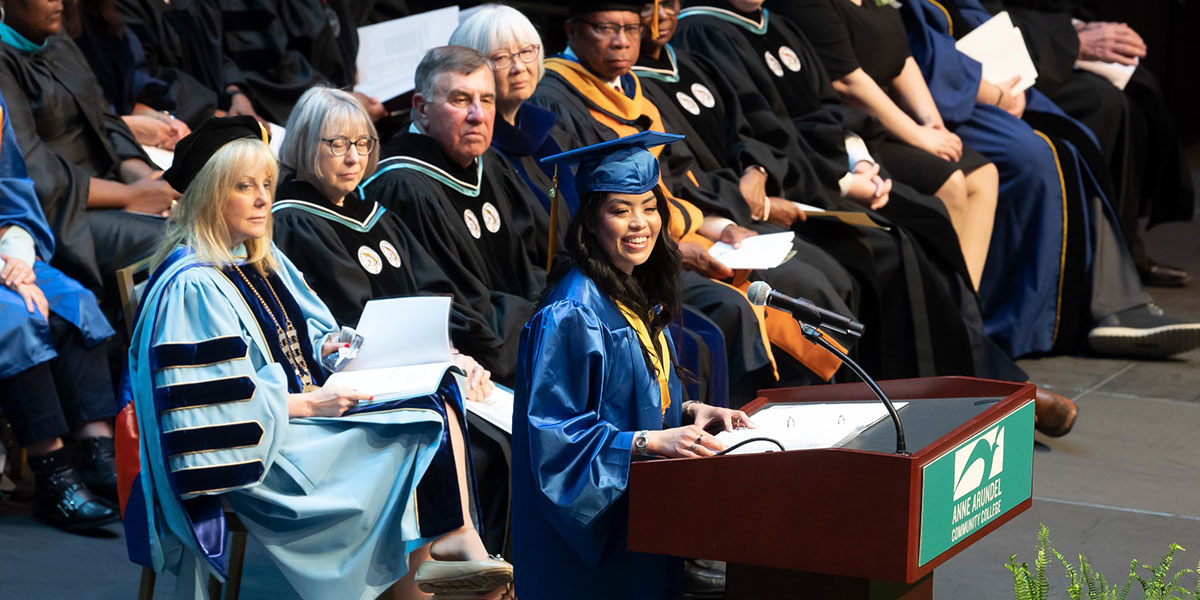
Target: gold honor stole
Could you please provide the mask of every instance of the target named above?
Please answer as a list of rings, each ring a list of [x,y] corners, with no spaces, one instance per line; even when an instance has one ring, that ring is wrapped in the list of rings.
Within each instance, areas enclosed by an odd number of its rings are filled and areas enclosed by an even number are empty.
[[[635,83],[634,97],[630,98],[598,78],[579,63],[561,58],[553,58],[545,60],[545,68],[561,77],[590,101],[589,111],[593,118],[622,137],[642,132],[632,123],[643,117],[650,119],[650,130],[665,132],[660,112],[643,94],[640,79],[635,75],[633,79]],[[760,333],[777,379],[778,371],[769,340],[795,358],[824,380],[829,380],[841,365],[840,359],[804,338],[799,325],[791,315],[773,308],[752,307],[758,317]],[[658,188],[668,202],[671,213],[670,235],[678,242],[697,242],[707,249],[714,243],[697,233],[704,219],[702,211],[690,202],[674,196],[663,182],[660,174]],[[718,281],[740,292],[744,298],[749,283],[744,281],[737,287]],[[685,173],[692,184],[699,188],[699,184],[692,171]],[[648,150],[657,158],[662,151],[663,145]]]
[[[664,416],[671,402],[669,388],[669,374],[671,367],[671,360],[665,333],[661,330],[657,337],[657,343],[652,342],[650,334],[647,327],[642,319],[622,303],[616,302],[618,308],[627,321],[635,331],[640,342],[643,347],[650,349],[649,354],[652,364],[656,371],[660,394],[661,411]]]

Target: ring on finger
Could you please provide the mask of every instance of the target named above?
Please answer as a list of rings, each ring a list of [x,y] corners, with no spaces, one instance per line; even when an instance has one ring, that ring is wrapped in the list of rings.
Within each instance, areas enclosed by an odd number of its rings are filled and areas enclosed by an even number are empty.
[[[697,443],[693,443],[689,446],[688,450],[691,452],[695,453],[697,447]]]

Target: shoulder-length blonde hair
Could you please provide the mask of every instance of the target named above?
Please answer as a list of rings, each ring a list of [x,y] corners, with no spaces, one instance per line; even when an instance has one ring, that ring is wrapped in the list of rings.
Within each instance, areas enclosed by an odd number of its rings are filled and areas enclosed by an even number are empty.
[[[237,182],[247,174],[265,172],[274,186],[278,173],[278,166],[267,145],[258,139],[246,138],[232,141],[221,147],[198,173],[180,199],[168,221],[166,233],[152,260],[152,267],[156,268],[177,246],[184,246],[192,250],[199,261],[221,266],[236,264],[229,245],[231,237],[223,214]],[[247,240],[245,246],[247,253],[245,264],[252,265],[265,275],[278,270],[279,266],[271,251],[273,222],[269,216],[264,237]]]
[[[319,164],[320,153],[326,131],[336,132],[354,125],[360,125],[368,136],[375,141],[371,151],[368,155],[363,173],[365,178],[374,174],[380,151],[380,145],[376,129],[366,110],[358,99],[349,93],[338,89],[318,86],[309,89],[302,95],[293,109],[286,125],[286,134],[279,150],[280,163],[294,171],[296,178],[314,184],[324,177]]]

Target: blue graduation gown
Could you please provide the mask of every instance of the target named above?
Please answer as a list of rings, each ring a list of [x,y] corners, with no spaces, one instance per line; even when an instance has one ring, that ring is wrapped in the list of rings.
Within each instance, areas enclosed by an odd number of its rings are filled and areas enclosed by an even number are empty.
[[[53,257],[55,241],[43,214],[8,117],[7,106],[0,97],[0,120],[4,121],[0,135],[0,227],[7,225],[19,227],[33,236],[37,258],[32,265],[36,278],[36,284],[45,294],[51,311],[76,327],[81,334],[85,345],[92,348],[115,333],[101,312],[94,294],[46,263]],[[48,322],[38,313],[29,313],[23,299],[13,290],[0,285],[0,379],[5,379],[56,357]]]
[[[678,558],[627,551],[627,490],[633,435],[640,430],[653,430],[680,425],[681,389],[673,368],[669,385],[672,400],[664,416],[657,379],[645,366],[637,335],[616,307],[588,277],[576,269],[569,272],[549,294],[522,334],[515,394],[513,429],[513,543],[517,595],[524,600],[558,599],[667,599],[681,596],[682,564]],[[671,506],[670,499],[663,499],[665,510]]]
[[[990,15],[971,0],[958,1],[955,15],[966,22],[956,22],[944,7],[929,0],[915,0],[901,5],[912,55],[920,67],[944,121],[963,141],[989,158],[999,170],[999,201],[991,244],[979,292],[987,332],[1011,357],[1066,348],[1079,333],[1068,330],[1067,322],[1084,331],[1092,323],[1087,308],[1086,287],[1093,264],[1090,246],[1091,219],[1098,218],[1083,199],[1103,195],[1083,162],[1069,143],[1052,139],[1035,128],[995,106],[975,103],[981,75],[981,64],[956,50],[954,32],[963,33],[984,22]],[[1036,89],[1026,91],[1027,114],[1042,113],[1053,119],[1070,119]]]
[[[406,573],[408,553],[462,522],[457,498],[439,505],[422,505],[419,517],[415,491],[442,440],[443,419],[439,411],[426,405],[328,418],[289,418],[287,396],[296,388],[292,371],[274,360],[266,335],[275,336],[273,322],[263,322],[228,275],[179,249],[154,275],[137,323],[129,358],[129,383],[139,435],[136,448],[141,470],[123,504],[131,559],[158,569],[188,567],[198,575],[224,571],[223,519],[217,494],[221,494],[303,598],[372,599]],[[302,275],[280,251],[272,249],[281,266],[274,288],[280,298],[305,326],[296,325],[306,351],[319,347],[326,336],[338,330],[332,315],[305,283]],[[438,511],[459,513],[458,521],[428,532],[426,512],[437,515]],[[118,435],[119,456],[126,437]]]

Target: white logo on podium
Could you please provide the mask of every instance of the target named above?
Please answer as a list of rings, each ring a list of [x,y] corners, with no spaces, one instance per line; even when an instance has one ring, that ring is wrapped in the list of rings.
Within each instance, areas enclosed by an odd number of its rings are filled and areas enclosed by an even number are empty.
[[[1003,469],[1004,427],[997,427],[984,434],[971,445],[956,451],[954,461],[954,489],[953,500],[956,501],[979,488],[986,480],[990,480],[1000,474]]]

